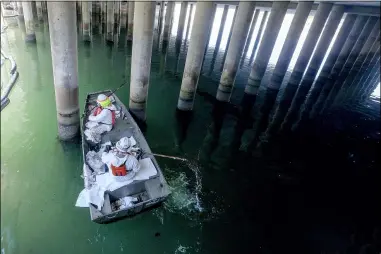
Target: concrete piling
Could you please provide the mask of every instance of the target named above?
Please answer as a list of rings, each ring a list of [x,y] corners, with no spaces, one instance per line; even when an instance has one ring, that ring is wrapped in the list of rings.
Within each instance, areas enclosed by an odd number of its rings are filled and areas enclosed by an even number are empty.
[[[127,39],[128,41],[132,41],[133,37],[134,19],[134,11],[135,3],[133,1],[129,1],[131,2],[128,2],[128,24]]]
[[[214,7],[213,2],[201,2],[201,1],[196,4],[196,11],[188,50],[182,82],[177,107],[181,110],[185,111],[189,111],[193,109],[195,94],[203,60],[203,56],[205,49],[207,45],[209,35],[208,33],[213,16],[212,15]]]
[[[82,24],[83,40],[86,41],[90,41],[91,39],[90,18],[91,20],[90,14],[91,2],[84,1],[83,3],[82,1]]]
[[[320,111],[326,99],[332,88],[334,83],[346,61],[355,43],[365,24],[369,17],[360,15],[358,15],[350,33],[342,48],[338,57],[327,78],[323,81],[324,83],[323,87],[317,100],[315,104],[314,104],[310,113],[310,118],[314,118]]]
[[[348,90],[347,95],[345,99],[350,101],[354,93],[359,87],[359,82],[366,70],[369,66],[371,60],[374,56],[375,54],[379,55],[380,53],[380,36],[378,36],[378,37],[373,44],[362,65],[360,69],[354,78]]]
[[[334,83],[332,90],[328,96],[323,108],[330,108],[335,99],[349,73],[351,68],[355,62],[365,42],[369,36],[378,19],[377,17],[370,17],[367,22],[365,26],[359,36],[348,58],[338,76]]]
[[[75,2],[47,2],[51,47],[53,72],[57,113],[58,129],[58,137],[64,141],[69,140],[79,135],[80,120],[79,113],[78,90],[78,67],[77,44],[77,33],[72,32],[76,30],[76,7]]]
[[[160,3],[159,15],[158,20],[158,28],[159,34],[161,34],[163,23],[164,15],[165,3],[166,2],[162,1]]]
[[[139,119],[144,121],[146,119],[146,115],[145,111],[149,85],[150,75],[153,36],[156,2],[136,2],[135,7],[134,24],[137,28],[134,32],[132,48],[131,71],[130,93],[129,106],[132,113]]]
[[[177,43],[182,41],[184,30],[187,7],[188,7],[188,2],[185,2],[185,1],[181,3],[181,7],[180,14],[177,31],[176,40]]]
[[[364,44],[355,62],[352,66],[349,73],[342,86],[340,97],[337,97],[336,102],[339,103],[344,98],[346,98],[347,94],[354,79],[360,70],[360,69],[364,62],[367,55],[371,53],[372,47],[379,38],[380,34],[380,26],[379,19],[378,21],[371,32],[368,38]]]
[[[115,1],[114,4],[114,27],[115,25],[116,24],[120,24],[120,3],[122,2],[118,1]]]
[[[43,20],[43,13],[42,2],[40,1],[36,1],[37,18],[37,20],[40,22],[44,21]]]
[[[111,2],[107,2],[107,17],[106,34],[106,41],[113,42],[114,40],[114,24],[115,20],[114,11],[114,2],[110,1]]]
[[[37,26],[38,26],[38,21],[37,8],[36,1],[31,1],[32,10],[34,25]]]
[[[333,4],[329,3],[320,3],[316,12],[308,34],[304,42],[301,50],[288,82],[286,86],[278,107],[277,108],[275,114],[271,123],[267,129],[266,134],[269,139],[279,128],[286,114],[298,87],[299,83],[302,78],[305,69],[312,54],[314,48],[323,29],[324,25],[333,6]]]
[[[262,17],[260,25],[258,31],[253,47],[250,57],[249,63],[251,64],[254,58],[255,53],[259,45],[260,39],[261,39],[261,35],[265,26],[269,11],[265,11]]]
[[[28,42],[36,42],[35,29],[35,23],[33,15],[32,6],[32,2],[22,2],[24,17],[26,32],[25,41]]]
[[[22,2],[17,2],[16,7],[17,5],[17,14],[18,12],[17,21],[18,25],[25,33],[25,24],[23,11]]]
[[[231,96],[238,67],[244,45],[248,32],[250,24],[255,7],[255,2],[240,2],[238,8],[236,21],[233,25],[232,30],[232,38],[228,46],[227,50],[227,54],[222,73],[216,96],[217,100],[225,102],[229,101]]]
[[[101,7],[100,5],[101,9],[101,22],[102,26],[106,23],[107,9],[107,2],[102,2],[100,3]]]
[[[371,95],[377,87],[380,82],[380,73],[377,73],[372,79],[369,83],[367,88],[360,94],[357,96],[356,103],[362,103],[368,99],[369,99]]]
[[[17,8],[18,14],[19,16],[23,16],[24,14],[23,13],[23,9],[22,2],[17,2]]]
[[[229,7],[228,5],[225,5],[221,19],[219,30],[212,58],[210,67],[208,72],[208,76],[210,76],[212,73],[214,69],[214,66],[217,55],[219,51],[220,45],[221,40],[224,29],[225,29],[226,21],[227,14]]]
[[[211,30],[215,19],[216,9],[217,11],[217,6],[215,3],[213,6],[212,18],[212,22],[211,20],[208,30],[208,34],[211,34]],[[202,64],[201,71],[202,72],[205,62],[205,56],[209,47],[209,44],[208,43],[211,41],[209,40],[205,49],[203,56],[203,60]],[[234,21],[234,18],[233,19]]]
[[[380,67],[380,58],[378,58],[374,65],[369,72],[367,76],[368,77],[364,79],[363,83],[363,88],[358,90],[353,101],[350,102],[353,104],[357,104],[362,102],[369,97],[378,84],[380,75],[379,71]]]
[[[223,58],[221,62],[222,63],[220,68],[220,72],[222,72],[227,53],[227,52],[226,48],[227,49],[230,43],[232,35],[232,28],[231,26],[230,30],[226,46],[224,52]],[[237,10],[238,6],[235,6],[234,13],[233,22],[232,20],[232,25],[234,24],[237,16]]]
[[[330,52],[318,77],[314,83],[311,92],[304,105],[304,107],[301,111],[297,125],[307,120],[310,112],[312,108],[319,96],[322,88],[330,73],[334,64],[339,56],[344,44],[347,39],[357,17],[357,15],[350,14],[346,16],[340,31],[337,36],[336,40]]]
[[[176,3],[168,1],[167,4],[166,10],[164,27],[163,34],[163,42],[166,41],[168,42],[169,40],[169,36],[171,32],[173,18],[174,4]]]
[[[229,5],[225,5],[224,8],[223,13],[221,19],[218,35],[217,37],[215,49],[217,49],[218,52],[219,50],[220,44],[222,37],[223,32],[225,28],[226,23],[226,19],[229,7]]]
[[[311,58],[303,79],[300,83],[298,87],[295,95],[289,110],[281,127],[287,130],[290,128],[293,121],[297,120],[299,110],[301,106],[305,100],[308,93],[311,87],[317,73],[324,58],[327,49],[327,45],[330,45],[332,39],[335,33],[344,14],[344,5],[335,5],[330,14],[323,31],[321,35],[317,46],[315,47],[313,56]]]
[[[372,94],[374,90],[378,85],[380,82],[380,70],[379,72],[380,67],[380,63],[378,62],[376,66],[376,69],[377,71],[373,77],[369,82],[368,86],[364,91],[364,92],[359,95],[360,102],[366,100]]]
[[[284,2],[273,2],[272,8],[268,22],[263,37],[262,42],[259,48],[258,53],[253,65],[249,76],[247,85],[245,87],[245,93],[256,95],[265,72],[268,63],[275,43],[281,26],[288,7],[289,1]]]
[[[191,23],[192,16],[193,10],[193,6],[194,6],[193,4],[189,4],[189,12],[188,16],[187,25],[186,34],[185,41],[188,40],[189,36],[189,34]]]
[[[353,82],[354,86],[352,91],[350,92],[349,101],[353,101],[352,100],[354,96],[358,91],[363,89],[362,85],[365,78],[366,79],[370,72],[371,67],[372,69],[372,64],[370,63],[375,63],[380,55],[380,44],[379,37],[378,39],[375,43],[372,48],[373,53],[368,54],[367,58],[366,58],[362,67],[358,74],[355,78]]]
[[[243,60],[241,62],[241,68],[244,62],[245,57],[246,59],[247,52],[253,38],[254,31],[256,23],[257,22],[260,10],[258,9],[256,9],[250,26],[250,31],[249,31],[245,46],[243,56],[242,55]]]
[[[376,56],[372,59],[370,66],[364,74],[364,75],[360,81],[359,82],[359,87],[360,87],[355,95],[354,101],[358,102],[362,95],[369,85],[369,83],[376,74],[379,69],[380,59],[380,55]]]
[[[270,112],[273,107],[281,85],[293,55],[301,34],[305,25],[307,19],[309,15],[312,8],[313,2],[309,2],[300,2],[298,5],[285,40],[283,45],[278,59],[269,82],[266,87],[266,91],[264,100],[260,108],[260,114],[259,119],[257,123],[256,134],[258,135],[262,133],[267,126]],[[258,136],[254,139],[257,140]]]
[[[120,8],[120,26],[122,30],[126,29],[127,27],[127,17],[128,9],[127,5],[129,5],[125,2],[122,2]]]

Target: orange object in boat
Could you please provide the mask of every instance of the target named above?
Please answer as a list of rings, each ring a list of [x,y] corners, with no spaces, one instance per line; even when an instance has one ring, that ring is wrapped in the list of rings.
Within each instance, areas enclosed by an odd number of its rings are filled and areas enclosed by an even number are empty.
[[[115,176],[123,176],[127,175],[127,172],[125,164],[122,165],[118,167],[119,166],[115,166],[111,164],[112,174]]]

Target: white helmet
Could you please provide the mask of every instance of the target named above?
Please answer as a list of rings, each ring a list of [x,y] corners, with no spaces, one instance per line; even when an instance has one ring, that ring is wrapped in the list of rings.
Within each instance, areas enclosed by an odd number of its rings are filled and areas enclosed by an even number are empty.
[[[124,137],[120,139],[116,144],[116,148],[121,152],[127,152],[128,148],[130,148],[131,144],[131,142],[129,138],[128,137]]]
[[[104,94],[99,94],[97,98],[97,101],[103,101],[107,99],[108,97]]]
[[[107,96],[104,94],[99,94],[97,98],[97,100],[98,102],[103,101],[107,99]]]

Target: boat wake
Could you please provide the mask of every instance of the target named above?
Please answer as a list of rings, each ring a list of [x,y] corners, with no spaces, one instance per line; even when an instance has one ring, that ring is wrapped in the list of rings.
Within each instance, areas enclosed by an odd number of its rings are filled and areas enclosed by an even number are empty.
[[[187,161],[186,163],[181,163],[180,167],[173,170],[168,168],[165,169],[165,174],[168,181],[169,187],[172,193],[168,199],[164,203],[165,209],[171,212],[175,213],[179,213],[189,218],[194,218],[195,214],[203,212],[205,210],[202,206],[201,196],[202,192],[202,178],[199,167],[196,162]],[[185,166],[192,171],[192,175],[187,175],[184,169]]]

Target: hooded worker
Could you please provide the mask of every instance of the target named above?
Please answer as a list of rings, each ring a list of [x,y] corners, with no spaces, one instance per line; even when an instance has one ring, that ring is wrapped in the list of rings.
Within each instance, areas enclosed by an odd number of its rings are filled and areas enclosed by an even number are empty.
[[[109,151],[102,154],[102,160],[108,167],[110,173],[114,176],[117,181],[121,181],[128,180],[134,177],[136,173],[140,171],[140,165],[136,157],[132,155],[131,151],[135,150],[131,146],[131,140],[127,137],[122,137],[116,144],[115,148]]]
[[[91,130],[87,133],[84,134],[89,134],[89,139],[98,144],[101,140],[101,134],[111,131],[115,123],[115,119],[116,115],[115,114],[116,108],[112,103],[109,97],[103,94],[99,94],[97,98],[97,107],[93,111],[93,112],[89,117],[89,121],[86,126],[92,126]]]

